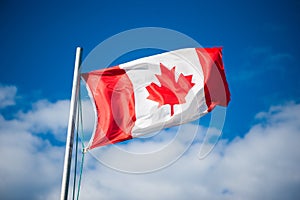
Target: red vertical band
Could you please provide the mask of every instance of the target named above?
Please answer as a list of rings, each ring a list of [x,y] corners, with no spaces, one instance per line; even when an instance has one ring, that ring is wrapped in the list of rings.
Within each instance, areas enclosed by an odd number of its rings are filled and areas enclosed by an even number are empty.
[[[227,81],[226,80],[222,58],[222,48],[195,48],[204,74],[204,89],[205,93],[206,103],[208,107],[208,113],[217,105],[223,106],[227,106],[230,100],[230,94]]]
[[[98,70],[83,74],[82,75],[86,82],[93,96],[95,103],[97,114],[97,120],[98,122],[94,134],[92,142],[89,148],[90,149],[97,147],[115,143],[130,139],[132,138],[131,131],[136,121],[135,110],[135,103],[132,83],[126,73],[126,71],[116,66],[108,69]]]

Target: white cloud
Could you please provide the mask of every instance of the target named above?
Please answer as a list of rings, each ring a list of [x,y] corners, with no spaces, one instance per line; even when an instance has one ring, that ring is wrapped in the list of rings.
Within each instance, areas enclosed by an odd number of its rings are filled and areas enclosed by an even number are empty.
[[[15,120],[9,121],[0,116],[0,154],[1,158],[0,169],[0,199],[44,199],[43,196],[47,196],[49,191],[50,190],[56,187],[57,181],[61,175],[62,158],[63,154],[63,148],[52,146],[47,140],[43,140],[26,130],[26,127],[22,121]]]
[[[95,169],[85,171],[81,194],[82,199],[90,199],[94,198],[105,199],[139,199],[143,198],[150,199],[300,199],[300,193],[298,189],[300,186],[300,173],[298,169],[300,164],[300,152],[298,149],[300,138],[300,105],[294,104],[290,104],[285,106],[272,107],[269,112],[260,114],[263,118],[263,123],[260,123],[251,128],[244,138],[237,138],[231,142],[221,140],[218,145],[210,155],[203,160],[197,160],[197,154],[199,151],[199,146],[193,145],[190,150],[173,165],[155,173],[139,175],[133,175],[120,173],[109,169],[99,164],[94,165]],[[119,158],[112,154],[111,159]],[[139,163],[129,163],[132,165],[139,165]],[[122,159],[117,162],[127,162]]]
[[[199,143],[194,144],[179,160],[172,165],[157,172],[137,175],[118,172],[102,165],[87,153],[81,192],[81,199],[229,199],[300,199],[300,173],[298,169],[300,164],[300,152],[298,147],[300,139],[300,104],[291,103],[283,106],[271,107],[269,111],[260,113],[256,116],[259,123],[252,127],[243,138],[236,138],[232,141],[221,140],[211,154],[202,161],[197,158],[200,148]],[[2,159],[0,163],[0,199],[59,199],[61,179],[63,165],[64,147],[56,146],[47,140],[42,138],[37,132],[44,131],[52,132],[53,136],[65,135],[66,124],[68,112],[68,101],[58,101],[54,103],[43,100],[34,104],[32,109],[25,113],[20,111],[14,119],[7,120],[4,116],[0,115],[0,155]],[[146,142],[137,141],[127,144],[124,148],[130,151],[136,151],[140,148],[147,151],[165,144],[167,136],[162,140],[153,140]],[[112,160],[125,163],[127,161],[107,151]],[[177,147],[181,147],[185,140],[179,140]],[[138,165],[142,164],[133,160],[129,165]],[[172,134],[172,128],[164,134]],[[177,152],[176,145],[170,151]],[[191,129],[193,125],[188,125]],[[201,141],[201,137],[196,141]]]
[[[0,108],[3,108],[7,106],[15,105],[15,100],[17,89],[15,86],[4,86],[0,85]]]
[[[65,121],[64,117],[68,108],[68,101],[59,101],[55,103],[51,103],[46,101],[39,101],[33,105],[33,109],[25,113],[21,112],[14,114],[15,119],[7,119],[0,113],[0,155],[1,159],[0,166],[0,199],[45,199],[51,190],[55,190],[62,173],[62,163],[64,151],[63,147],[56,146],[52,144],[47,140],[40,137],[36,132],[38,127],[42,131],[52,131],[65,129],[66,124],[63,125],[59,120]],[[6,92],[7,88],[0,88],[1,95],[5,93],[10,97],[4,97],[4,99],[9,99],[12,95]],[[58,133],[65,137],[65,131]],[[13,104],[5,104],[8,106]],[[16,91],[16,89],[11,90]]]
[[[17,118],[24,123],[28,124],[31,132],[36,133],[45,133],[50,132],[55,135],[57,139],[61,140],[65,140],[65,134],[60,134],[66,132],[67,122],[68,124],[69,106],[69,100],[63,100],[52,103],[46,100],[41,100],[35,103],[34,103],[31,110],[25,113],[19,111]]]

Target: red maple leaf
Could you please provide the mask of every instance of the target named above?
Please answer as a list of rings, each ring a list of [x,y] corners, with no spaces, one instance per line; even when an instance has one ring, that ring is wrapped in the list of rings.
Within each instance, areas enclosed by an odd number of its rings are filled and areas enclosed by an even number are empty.
[[[185,97],[189,91],[189,90],[196,84],[191,82],[192,80],[192,75],[189,75],[185,76],[181,73],[178,78],[177,82],[176,83],[175,76],[175,66],[170,70],[161,63],[160,62],[161,75],[156,74],[155,77],[156,76],[159,81],[161,85],[162,86],[159,86],[153,82],[145,88],[148,90],[149,94],[150,95],[146,98],[155,101],[159,103],[159,107],[163,105],[168,104],[171,106],[171,116],[173,116],[174,112],[174,107],[172,107],[176,104],[182,104],[186,102]]]

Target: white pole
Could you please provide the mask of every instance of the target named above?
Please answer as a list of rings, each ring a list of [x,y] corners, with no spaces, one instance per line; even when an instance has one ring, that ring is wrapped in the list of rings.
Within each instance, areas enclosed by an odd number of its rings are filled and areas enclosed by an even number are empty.
[[[70,177],[71,161],[72,157],[72,153],[74,136],[75,120],[77,109],[77,101],[79,92],[80,74],[81,56],[82,48],[77,46],[76,50],[76,54],[74,71],[73,80],[72,92],[70,104],[70,109],[68,126],[67,135],[66,146],[65,150],[64,165],[62,181],[61,192],[61,200],[67,200],[68,198],[69,181]]]

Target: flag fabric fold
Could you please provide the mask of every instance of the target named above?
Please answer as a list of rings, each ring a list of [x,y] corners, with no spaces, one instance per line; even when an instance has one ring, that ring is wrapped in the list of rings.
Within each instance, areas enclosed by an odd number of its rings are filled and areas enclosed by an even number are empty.
[[[227,106],[230,100],[230,94],[225,74],[222,58],[222,48],[186,48],[138,59],[133,61],[109,68],[97,70],[82,74],[84,80],[95,108],[97,122],[91,139],[87,148],[92,149],[96,147],[119,142],[141,136],[148,133],[158,131],[164,128],[178,125],[192,121],[212,111],[216,105]]]

